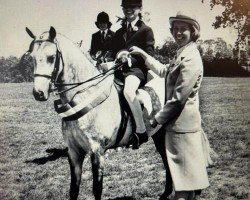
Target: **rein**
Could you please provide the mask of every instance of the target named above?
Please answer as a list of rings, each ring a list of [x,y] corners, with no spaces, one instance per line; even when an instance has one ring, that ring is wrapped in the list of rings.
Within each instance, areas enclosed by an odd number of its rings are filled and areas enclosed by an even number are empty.
[[[66,92],[79,86],[84,84],[98,79],[102,77],[108,73],[109,72],[113,70],[115,71],[115,70],[119,69],[123,64],[121,63],[117,63],[119,64],[115,64],[114,67],[111,68],[105,72],[100,73],[97,75],[85,81],[76,83],[70,83],[66,84],[58,83],[54,83],[55,87],[56,87],[55,89],[50,91],[51,92],[58,90],[57,86],[73,86],[73,87],[66,89],[62,91],[58,92],[58,94],[61,94]]]

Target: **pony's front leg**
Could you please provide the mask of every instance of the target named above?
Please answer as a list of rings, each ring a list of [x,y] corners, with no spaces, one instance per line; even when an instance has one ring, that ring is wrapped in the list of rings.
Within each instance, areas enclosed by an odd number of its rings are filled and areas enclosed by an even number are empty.
[[[85,153],[81,153],[78,151],[76,151],[71,148],[69,148],[68,153],[68,157],[70,166],[71,176],[70,194],[70,200],[77,200],[79,193],[79,189],[81,181],[82,167],[83,161],[86,154]]]
[[[104,155],[102,155],[98,153],[95,153],[91,155],[92,168],[93,178],[93,195],[94,193],[95,200],[101,200],[102,190],[103,179],[104,163]]]

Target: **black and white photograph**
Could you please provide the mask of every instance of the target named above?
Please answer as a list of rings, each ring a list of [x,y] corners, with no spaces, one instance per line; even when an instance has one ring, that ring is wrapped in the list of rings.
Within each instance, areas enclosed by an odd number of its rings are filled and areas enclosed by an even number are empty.
[[[250,0],[245,0],[0,0],[0,91],[1,95],[0,112],[0,200],[174,200],[246,200],[250,199],[249,156],[250,107]]]

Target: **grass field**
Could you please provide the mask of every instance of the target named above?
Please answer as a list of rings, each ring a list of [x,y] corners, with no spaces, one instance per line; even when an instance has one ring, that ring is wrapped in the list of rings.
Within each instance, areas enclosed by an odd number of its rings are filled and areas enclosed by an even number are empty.
[[[35,102],[32,95],[32,84],[22,83],[24,84],[0,84],[1,101],[0,108],[0,200],[20,200],[24,199],[33,200],[43,200],[48,199],[59,200],[68,198],[68,194],[70,179],[69,167],[65,151],[65,147],[61,132],[61,123],[53,109],[53,98],[44,103]],[[250,78],[205,78],[201,89],[201,109],[203,120],[203,127],[208,136],[212,147],[218,155],[214,166],[208,169],[211,186],[202,193],[201,199],[215,200],[226,199],[249,199],[250,185],[249,178],[249,142],[250,120]],[[103,199],[107,200],[124,199],[135,199],[156,200],[163,191],[164,187],[164,168],[159,155],[155,150],[152,140],[136,151],[125,149],[109,151],[106,156],[106,166],[104,174]],[[91,200],[92,178],[90,160],[86,158],[83,168],[82,181],[79,199]]]

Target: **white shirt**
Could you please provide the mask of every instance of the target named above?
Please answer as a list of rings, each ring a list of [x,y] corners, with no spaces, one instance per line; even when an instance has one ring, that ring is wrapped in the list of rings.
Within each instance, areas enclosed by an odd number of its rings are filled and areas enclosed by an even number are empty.
[[[128,22],[127,25],[127,29],[129,24],[130,23],[132,28],[133,30],[135,26],[135,25],[139,19],[138,15],[136,19],[135,17],[135,20],[131,21],[133,22]]]
[[[105,39],[108,31],[108,30],[107,28],[105,31],[99,31],[101,32],[101,36],[103,32],[104,32],[104,37]]]

